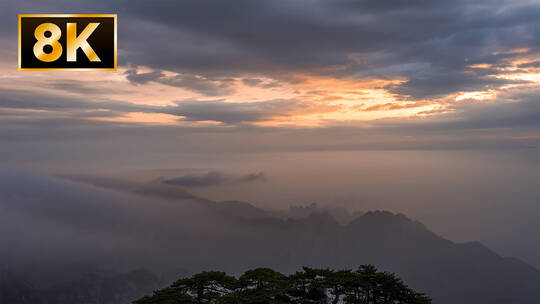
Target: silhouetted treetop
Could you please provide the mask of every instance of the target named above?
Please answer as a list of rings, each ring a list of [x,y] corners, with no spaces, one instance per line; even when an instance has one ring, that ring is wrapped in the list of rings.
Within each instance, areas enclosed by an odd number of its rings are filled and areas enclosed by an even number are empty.
[[[191,277],[178,280],[169,287],[154,292],[153,296],[147,296],[134,302],[136,304],[188,304],[205,303],[228,304],[306,304],[310,303],[323,304],[424,304],[432,303],[430,298],[407,287],[400,278],[391,273],[377,271],[373,265],[363,265],[355,270],[342,270],[320,269],[304,267],[303,270],[287,276],[268,268],[259,268],[247,271],[237,279],[222,272],[202,272]]]

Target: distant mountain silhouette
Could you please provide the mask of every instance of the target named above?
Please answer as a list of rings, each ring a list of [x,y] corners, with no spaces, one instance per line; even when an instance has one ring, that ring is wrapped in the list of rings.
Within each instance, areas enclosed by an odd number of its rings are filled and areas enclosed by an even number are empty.
[[[386,212],[370,212],[345,227],[344,237],[343,241],[348,244],[342,255],[345,264],[353,263],[359,258],[400,274],[412,286],[419,288],[432,296],[435,303],[537,303],[540,298],[540,271],[516,259],[510,258],[503,258],[479,243],[456,244],[440,237],[431,232],[421,223],[412,221],[402,215],[396,215]]]
[[[340,225],[329,213],[315,213],[306,218],[285,220],[268,217],[260,217],[260,212],[252,212],[258,218],[237,217],[238,205],[254,211],[244,204],[221,205],[217,212],[231,219],[228,223],[234,227],[221,227],[223,231],[243,231],[239,233],[223,233],[209,238],[203,250],[193,249],[192,253],[199,251],[202,258],[187,255],[178,257],[178,264],[185,260],[198,262],[197,269],[216,269],[238,272],[251,267],[266,266],[290,273],[298,270],[301,265],[342,269],[353,268],[366,263],[375,265],[382,270],[393,272],[403,278],[411,287],[432,297],[435,304],[476,304],[480,303],[501,304],[536,304],[540,298],[540,271],[516,259],[501,257],[479,243],[457,244],[442,238],[431,232],[421,223],[410,220],[404,215],[381,211],[368,212],[345,226]],[[5,272],[0,274],[0,303],[20,304],[33,303],[67,304],[80,303],[127,303],[165,285],[156,276],[146,271],[137,271],[120,276],[110,277],[90,276],[74,282],[42,291],[34,289],[23,281]]]
[[[267,210],[260,208],[254,206],[248,202],[235,200],[221,201],[213,201],[193,194],[189,192],[183,187],[168,183],[164,183],[164,178],[160,177],[150,182],[136,182],[107,177],[98,177],[86,175],[63,175],[60,177],[102,188],[125,192],[132,193],[142,196],[149,197],[172,200],[192,200],[216,210],[220,212],[224,215],[241,218],[269,218],[292,219],[299,219],[307,217],[314,213],[328,212],[340,223],[344,225],[363,213],[359,212],[350,212],[343,208],[337,207],[319,206],[316,202],[306,206],[291,206],[285,210]]]
[[[304,217],[288,217],[272,213],[243,202],[216,202],[199,198],[181,199],[191,196],[182,191],[178,199],[173,192],[163,192],[160,188],[144,189],[125,185],[108,187],[134,193],[144,193],[145,200],[137,201],[140,197],[100,191],[102,189],[53,181],[56,191],[34,190],[36,198],[45,193],[50,196],[46,210],[31,199],[17,201],[18,212],[32,212],[32,218],[40,219],[46,216],[47,223],[69,223],[70,238],[85,240],[85,244],[94,239],[84,238],[86,234],[94,234],[99,240],[106,239],[119,248],[89,244],[107,250],[102,262],[122,260],[148,267],[153,271],[160,267],[185,268],[192,272],[215,270],[235,274],[258,267],[268,267],[283,273],[292,273],[304,266],[319,268],[354,269],[362,264],[372,264],[382,271],[394,272],[412,288],[430,296],[435,304],[538,304],[540,297],[540,271],[517,259],[501,257],[478,242],[458,244],[436,235],[419,222],[411,220],[404,215],[381,211],[368,212],[343,225],[327,211],[317,209],[306,213]],[[61,295],[71,303],[78,303],[75,298],[103,296],[102,300],[86,303],[119,303],[142,291],[157,289],[151,274],[135,274],[131,276],[108,278],[95,277],[56,286],[54,295]],[[0,282],[0,299],[12,299],[4,303],[28,303],[28,297],[43,296],[42,290],[37,291],[10,274],[2,274]],[[49,189],[51,184],[35,182],[14,193],[19,198],[25,196],[29,189]],[[63,250],[71,249],[72,239],[62,239]],[[58,297],[47,303],[63,304]],[[115,204],[115,200],[126,200],[130,203]],[[65,187],[69,190],[65,196],[59,195]],[[88,194],[99,194],[99,200],[95,200]],[[100,202],[112,195],[114,200]],[[159,201],[158,197],[166,197],[167,201]],[[81,197],[89,199],[81,204]],[[95,247],[84,247],[91,251]]]
[[[540,298],[540,271],[516,259],[501,257],[478,242],[457,244],[442,238],[428,230],[423,224],[409,219],[405,215],[381,211],[366,213],[345,226],[340,225],[329,213],[316,213],[306,218],[285,221],[269,218],[244,221],[245,229],[251,231],[250,235],[264,234],[264,238],[251,237],[245,240],[250,245],[239,245],[250,257],[241,266],[248,262],[253,266],[268,265],[284,271],[292,272],[304,264],[316,267],[352,268],[361,263],[371,263],[384,270],[397,273],[414,288],[431,296],[435,303],[445,304],[512,303],[537,303]],[[225,262],[232,266],[237,261],[233,259]]]

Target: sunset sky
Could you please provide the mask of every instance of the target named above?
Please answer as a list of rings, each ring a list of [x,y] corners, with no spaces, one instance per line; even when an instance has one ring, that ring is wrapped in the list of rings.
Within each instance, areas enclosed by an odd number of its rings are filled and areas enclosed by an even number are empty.
[[[409,136],[418,136],[418,124],[423,131],[436,128],[439,137],[451,137],[457,130],[472,129],[476,135],[474,142],[479,145],[496,135],[501,135],[499,144],[538,147],[539,108],[536,99],[540,85],[539,37],[540,29],[538,1],[340,1],[162,1],[158,2],[134,1],[113,4],[108,1],[53,1],[3,1],[0,8],[2,17],[0,77],[2,120],[2,133],[39,126],[40,131],[57,128],[59,124],[90,125],[94,127],[165,126],[184,128],[209,128],[218,132],[249,128],[356,128],[378,133],[393,127]],[[16,14],[42,12],[93,12],[118,13],[119,67],[117,72],[39,72],[17,71]]]

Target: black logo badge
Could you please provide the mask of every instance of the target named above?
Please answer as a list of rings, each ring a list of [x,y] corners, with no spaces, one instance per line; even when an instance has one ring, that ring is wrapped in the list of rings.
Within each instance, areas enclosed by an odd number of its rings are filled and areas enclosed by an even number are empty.
[[[117,70],[117,18],[116,14],[92,15],[66,15],[50,14],[28,15],[19,15],[19,70],[67,70],[74,69]]]

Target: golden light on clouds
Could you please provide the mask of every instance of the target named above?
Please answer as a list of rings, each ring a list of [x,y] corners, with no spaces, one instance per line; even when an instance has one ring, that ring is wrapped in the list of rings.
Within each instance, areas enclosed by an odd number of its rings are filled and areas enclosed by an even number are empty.
[[[156,112],[133,111],[109,116],[86,117],[86,119],[131,123],[199,126],[227,124],[221,121],[184,119],[181,115],[183,102],[228,104],[237,108],[231,111],[245,111],[238,106],[244,103],[257,103],[264,109],[265,103],[281,100],[292,104],[281,108],[271,108],[273,112],[253,121],[238,121],[237,123],[261,126],[283,126],[316,127],[337,121],[344,122],[359,122],[386,118],[424,116],[442,112],[453,102],[468,100],[483,102],[496,99],[499,91],[512,87],[527,85],[527,83],[540,83],[540,70],[535,63],[537,60],[527,47],[503,52],[493,52],[492,55],[513,55],[508,59],[503,59],[498,64],[486,63],[471,64],[467,67],[474,70],[485,70],[494,71],[488,77],[520,81],[525,83],[507,84],[485,90],[465,91],[431,99],[419,100],[393,94],[388,88],[402,84],[407,79],[387,77],[383,79],[374,77],[355,78],[291,74],[284,78],[278,79],[261,75],[246,75],[223,78],[209,78],[198,75],[185,75],[168,71],[156,71],[146,67],[137,67],[136,71],[137,75],[146,73],[159,75],[154,79],[134,82],[127,78],[131,67],[120,67],[117,72],[90,71],[85,73],[65,71],[33,72],[19,72],[2,65],[0,71],[0,89],[31,91],[37,96],[44,94],[56,95],[65,98],[83,98],[88,101],[103,102],[113,101],[158,108]],[[203,91],[191,88],[174,81],[187,77],[192,80],[214,88],[223,89],[216,94],[207,94]],[[169,114],[159,113],[161,107],[178,107],[179,113]]]
[[[531,51],[531,48],[525,47],[527,48],[516,48],[508,50],[502,51],[496,51],[491,53],[491,54],[496,56],[498,55],[502,55],[523,54],[527,53]]]
[[[494,98],[496,95],[495,91],[490,90],[492,91],[484,91],[464,92],[459,94],[455,99],[456,101],[460,101],[470,99],[482,101]]]
[[[129,112],[131,113],[126,113],[121,116],[117,117],[95,117],[90,119],[97,120],[115,122],[151,124],[156,125],[175,125],[179,124],[179,117],[169,114],[155,113],[133,112]]]
[[[512,80],[521,80],[533,82],[538,83],[540,83],[540,73],[518,73],[514,74],[503,75],[497,76],[500,78]]]
[[[470,68],[477,69],[488,69],[493,67],[493,65],[485,63],[481,63],[483,64],[475,64],[467,66]]]

